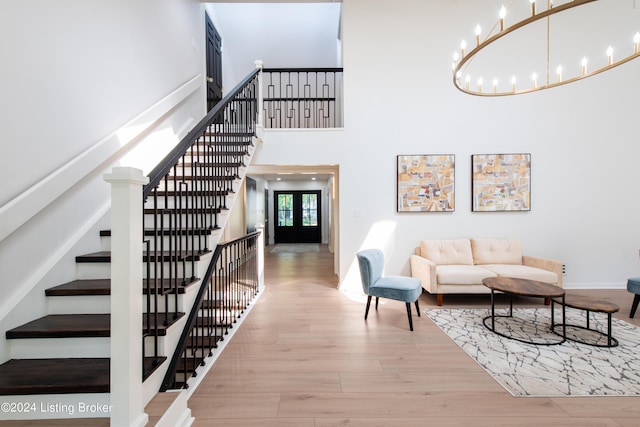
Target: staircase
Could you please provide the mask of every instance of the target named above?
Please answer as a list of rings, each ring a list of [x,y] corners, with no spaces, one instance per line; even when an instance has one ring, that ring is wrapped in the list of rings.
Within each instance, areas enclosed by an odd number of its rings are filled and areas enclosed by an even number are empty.
[[[206,292],[207,284],[202,282],[209,272],[227,218],[245,174],[245,168],[254,152],[255,132],[254,122],[246,129],[239,125],[236,94],[240,85],[221,102],[220,113],[207,116],[206,132],[190,132],[186,138],[194,141],[177,156],[176,152],[184,142],[168,155],[170,165],[158,165],[166,170],[159,185],[151,177],[153,188],[145,189],[143,239],[147,242],[143,257],[146,273],[140,287],[146,301],[140,332],[144,338],[143,382],[144,402],[150,401],[167,377],[175,378],[164,389],[186,387],[188,379],[211,353],[201,349],[215,347],[253,296],[246,296],[244,301],[218,300],[222,292]],[[110,246],[111,230],[101,230],[101,247],[94,252],[75,257],[77,280],[47,288],[45,295],[49,314],[7,331],[11,359],[0,365],[0,400],[14,409],[0,413],[0,419],[77,418],[108,418],[110,401]],[[202,335],[202,325],[211,323],[214,318],[217,333]],[[227,126],[210,123],[215,115],[217,123],[223,119]],[[167,372],[169,367],[183,376],[177,381],[175,373]],[[184,326],[189,324],[199,332],[194,334]],[[185,344],[176,350],[182,336]],[[207,200],[207,206],[193,200]]]

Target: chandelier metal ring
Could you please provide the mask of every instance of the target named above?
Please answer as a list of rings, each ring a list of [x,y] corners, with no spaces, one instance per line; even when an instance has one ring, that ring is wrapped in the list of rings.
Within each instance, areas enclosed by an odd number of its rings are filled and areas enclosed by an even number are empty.
[[[548,72],[546,83],[538,85],[535,77],[531,88],[518,88],[512,79],[511,91],[498,91],[495,81],[493,85],[493,91],[482,91],[482,81],[478,82],[477,89],[472,89],[469,79],[462,81],[461,69],[481,51],[496,41],[528,25],[564,11],[599,0],[574,0],[558,6],[553,6],[552,1],[546,10],[536,13],[535,6],[535,0],[531,0],[531,16],[505,28],[504,23],[504,5],[500,15],[500,28],[498,32],[482,41],[480,39],[480,27],[476,27],[476,46],[467,53],[464,43],[461,47],[461,54],[457,60],[458,53],[454,54],[454,61],[452,66],[453,74],[453,82],[457,89],[467,94],[479,96],[505,96],[528,93],[559,86],[578,81],[602,73],[632,60],[640,56],[640,33],[636,33],[634,40],[634,53],[614,62],[611,48],[607,53],[609,62],[604,66],[587,72],[586,58],[582,61],[582,73],[576,76],[565,79],[561,79],[561,70],[558,70],[558,80],[551,83]],[[547,55],[547,69],[549,66]]]

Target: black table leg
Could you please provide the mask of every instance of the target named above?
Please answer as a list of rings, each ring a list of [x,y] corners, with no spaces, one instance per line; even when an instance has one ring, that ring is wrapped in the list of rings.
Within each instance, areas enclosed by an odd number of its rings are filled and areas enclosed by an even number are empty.
[[[491,293],[491,317],[492,323],[491,321],[492,326],[492,330],[495,331],[495,302],[494,291],[492,288]]]

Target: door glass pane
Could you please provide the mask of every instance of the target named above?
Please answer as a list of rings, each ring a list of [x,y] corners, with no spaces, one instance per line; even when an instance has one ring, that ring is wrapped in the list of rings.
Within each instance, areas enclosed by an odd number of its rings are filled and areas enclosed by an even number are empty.
[[[318,226],[317,215],[317,194],[302,194],[302,225],[305,226],[314,227]]]
[[[278,226],[282,227],[289,226],[293,226],[293,194],[279,194],[277,204],[278,202]]]

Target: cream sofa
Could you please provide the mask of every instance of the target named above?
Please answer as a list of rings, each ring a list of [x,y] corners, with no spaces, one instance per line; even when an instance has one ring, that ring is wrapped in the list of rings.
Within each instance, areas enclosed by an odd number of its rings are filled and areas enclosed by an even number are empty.
[[[562,263],[554,260],[521,255],[521,241],[505,239],[473,239],[437,240],[423,240],[410,260],[412,276],[421,280],[422,286],[426,291],[437,296],[437,304],[442,306],[443,294],[465,294],[490,293],[490,289],[482,285],[482,279],[497,276],[524,278],[562,286]]]

